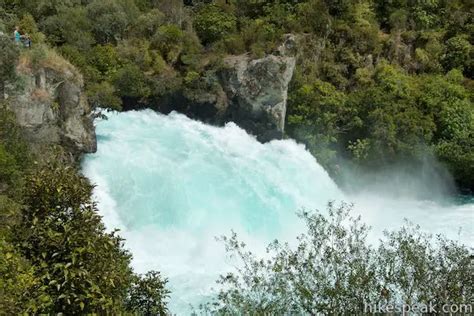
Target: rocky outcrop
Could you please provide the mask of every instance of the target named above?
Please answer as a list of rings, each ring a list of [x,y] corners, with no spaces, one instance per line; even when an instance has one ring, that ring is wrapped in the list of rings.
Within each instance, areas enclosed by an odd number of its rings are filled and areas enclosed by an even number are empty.
[[[221,125],[232,121],[263,142],[281,138],[284,132],[288,89],[295,67],[296,41],[294,35],[287,35],[283,43],[274,53],[261,58],[252,58],[247,55],[230,56],[224,59],[224,66],[214,73],[206,75],[198,84],[199,88],[184,89],[183,91],[176,91],[166,96],[151,106],[162,113],[168,113],[173,110],[181,112],[193,118],[212,124]]]
[[[77,156],[83,153],[95,152],[97,147],[94,127],[90,109],[83,91],[83,85],[82,78],[69,63],[54,55],[54,62],[46,62],[33,67],[25,56],[21,59],[17,71],[21,78],[21,88],[11,89],[11,94],[8,98],[10,109],[15,113],[18,123],[24,130],[27,138],[32,146],[58,144],[63,146],[70,152]]]
[[[257,136],[258,140],[265,141],[281,138],[284,132],[286,111],[288,86],[292,78],[295,67],[295,38],[291,35],[287,35],[283,43],[274,54],[260,59],[252,59],[245,55],[239,56],[232,56],[225,59],[225,66],[221,73],[222,86],[227,93],[228,105],[226,112],[227,120],[233,121],[249,132]]]
[[[284,132],[287,100],[287,92],[295,67],[295,38],[291,35],[287,35],[283,43],[274,54],[258,59],[253,59],[246,55],[234,56],[227,57],[224,61],[225,66],[220,72],[220,81],[223,89],[226,93],[227,97],[226,107],[224,111],[220,111],[225,121],[233,121],[250,133],[256,135],[260,141],[267,141],[281,138]]]
[[[235,122],[240,126],[264,141],[282,137],[284,131],[288,86],[293,74],[296,60],[292,57],[270,55],[263,58],[253,60],[246,56],[234,56],[226,58],[225,62],[226,66],[222,73],[222,85],[228,97],[228,105],[226,112],[227,119]]]

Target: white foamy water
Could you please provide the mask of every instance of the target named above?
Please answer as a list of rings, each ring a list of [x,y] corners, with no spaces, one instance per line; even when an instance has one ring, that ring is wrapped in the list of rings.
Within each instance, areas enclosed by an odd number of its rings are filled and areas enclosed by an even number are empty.
[[[174,113],[167,116],[147,111],[108,114],[109,120],[97,122],[98,152],[87,156],[83,163],[83,172],[97,185],[95,192],[101,213],[108,228],[119,228],[134,257],[133,265],[137,272],[145,272],[150,269],[159,270],[170,279],[171,296],[170,309],[177,314],[189,314],[189,304],[196,305],[212,296],[218,275],[232,269],[232,262],[226,257],[222,243],[215,241],[216,236],[229,235],[232,229],[256,252],[263,253],[267,243],[275,238],[291,241],[303,228],[295,213],[300,207],[323,210],[329,200],[356,202],[356,213],[361,214],[364,221],[373,227],[372,240],[376,240],[384,229],[397,228],[402,224],[404,218],[421,225],[423,229],[433,233],[443,233],[452,238],[459,238],[467,243],[473,244],[474,204],[442,206],[430,201],[419,201],[400,198],[395,200],[370,192],[348,196],[342,193],[324,170],[303,146],[289,140],[261,144],[231,122],[222,128],[212,127]]]

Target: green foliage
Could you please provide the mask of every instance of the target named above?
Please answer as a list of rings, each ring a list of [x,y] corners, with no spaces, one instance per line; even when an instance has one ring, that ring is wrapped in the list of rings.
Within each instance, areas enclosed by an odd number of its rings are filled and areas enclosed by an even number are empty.
[[[318,160],[330,171],[337,173],[340,156],[348,158],[357,165],[371,169],[383,168],[401,160],[405,161],[420,162],[433,151],[448,167],[459,184],[465,187],[472,187],[472,161],[473,144],[471,140],[474,127],[472,98],[463,84],[463,74],[459,71],[452,71],[445,76],[437,75],[410,76],[405,70],[384,61],[375,66],[356,69],[355,76],[356,83],[352,91],[342,92],[329,83],[314,79],[297,71],[294,86],[289,93],[287,128],[287,133],[298,140],[305,143]]]
[[[355,130],[357,135],[364,135],[369,139],[370,147],[368,161],[375,164],[391,162],[401,158],[420,158],[423,144],[430,143],[435,129],[435,125],[431,113],[426,113],[423,108],[419,106],[418,82],[413,78],[404,74],[401,70],[386,64],[381,64],[376,69],[373,78],[373,84],[365,89],[359,90],[350,97],[349,107],[357,109],[359,117],[364,119],[364,125]]]
[[[330,31],[329,26],[330,21],[331,23],[331,17],[328,9],[324,2],[320,0],[310,0],[312,1],[304,2],[300,3],[297,8],[298,12],[299,19],[301,23],[304,27],[305,31],[314,33],[320,36],[324,36]]]
[[[11,6],[14,7],[11,9],[20,13],[31,13],[35,19],[35,20],[40,21],[46,17],[51,16],[57,14],[60,8],[71,8],[80,2],[80,0],[40,0],[33,2],[21,0],[20,1],[14,0],[9,1]]]
[[[19,172],[17,163],[16,162],[14,157],[10,153],[6,151],[4,144],[0,144],[0,179],[5,183],[10,183],[12,182],[12,178],[16,178],[17,177]]]
[[[74,46],[81,50],[87,50],[96,42],[92,34],[92,26],[89,20],[88,20],[86,8],[82,7],[75,7],[73,8],[62,6],[57,9],[57,14],[50,16],[44,20],[42,24],[49,42],[55,45],[61,45],[66,44]]]
[[[31,14],[27,14],[23,16],[23,18],[19,21],[18,25],[20,29],[25,35],[29,36],[32,41],[36,44],[37,43],[43,43],[45,40],[45,36],[44,34],[40,32],[35,20]]]
[[[224,11],[216,5],[205,5],[197,12],[193,22],[193,24],[199,37],[204,44],[209,44],[221,39],[232,32],[236,29],[236,17],[233,15]]]
[[[109,108],[117,111],[121,110],[122,104],[122,100],[116,96],[116,92],[114,87],[108,82],[105,81],[97,84],[90,85],[87,91],[87,94],[89,98],[89,102],[95,107],[105,108]]]
[[[115,232],[107,233],[97,213],[96,205],[91,199],[92,187],[84,177],[71,167],[63,166],[62,162],[51,162],[29,176],[24,193],[24,208],[21,215],[21,219],[14,229],[14,243],[18,246],[19,252],[35,266],[34,274],[52,301],[50,305],[40,307],[39,313],[59,313],[72,314],[108,312],[116,313],[122,310],[127,289],[131,281],[131,271],[129,267],[130,257],[129,253],[123,249],[122,240]]]
[[[472,254],[468,247],[440,236],[435,239],[431,236],[421,232],[419,228],[408,223],[399,230],[386,233],[377,248],[367,242],[368,227],[357,218],[350,217],[351,206],[343,204],[336,206],[330,202],[326,216],[320,213],[303,211],[298,214],[306,224],[306,232],[299,236],[297,247],[291,247],[276,240],[268,246],[269,257],[262,260],[246,249],[245,244],[239,241],[235,233],[229,238],[223,238],[227,251],[241,261],[236,272],[221,276],[218,282],[222,287],[216,301],[204,307],[206,311],[221,315],[246,314],[359,314],[364,313],[364,304],[428,304],[432,302],[440,306],[448,302],[461,304],[469,300],[474,290],[473,285],[464,278],[472,268]]]
[[[31,163],[30,156],[27,145],[22,136],[21,131],[17,125],[14,114],[9,111],[4,104],[0,103],[0,184],[1,184],[9,186],[19,186],[22,173],[27,167]],[[2,187],[0,186],[0,194],[2,191]]]
[[[149,41],[145,39],[129,39],[131,40],[122,41],[117,48],[118,53],[123,60],[133,63],[139,67],[143,71],[148,70],[152,67],[154,60],[154,56],[159,54],[151,50],[151,45]]]
[[[151,91],[146,78],[142,71],[137,66],[132,64],[128,64],[122,68],[114,75],[113,80],[114,85],[117,91],[120,96],[125,97],[139,98],[146,97],[150,95]]]
[[[21,206],[21,205],[16,202],[12,199],[6,195],[0,194],[0,234],[1,238],[9,239],[10,228],[18,222]]]
[[[99,71],[103,79],[111,78],[118,70],[122,64],[122,62],[117,51],[115,47],[109,44],[110,45],[98,45],[88,52],[87,59],[88,65]]]
[[[159,315],[165,315],[169,312],[166,305],[166,301],[170,292],[166,288],[167,279],[163,279],[160,275],[160,273],[155,271],[151,271],[143,275],[136,276],[131,287],[127,301],[127,310],[140,315],[146,316]]]
[[[0,101],[4,99],[4,86],[7,81],[11,81],[16,78],[16,74],[15,69],[18,58],[19,51],[17,45],[9,38],[5,35],[0,34]]]
[[[378,12],[378,17],[382,22],[386,23],[394,20],[394,14],[399,16],[404,15],[403,20],[404,18],[407,28],[425,29],[438,26],[443,19],[438,19],[445,11],[442,5],[446,6],[443,1],[435,0],[426,1],[422,0],[410,1],[403,0],[389,1],[385,0],[383,1],[379,1],[375,3],[377,14]],[[391,24],[392,27],[397,26]]]
[[[131,33],[134,37],[147,38],[151,38],[156,32],[161,25],[165,24],[165,18],[164,14],[157,9],[152,9],[154,10],[147,11],[138,17],[131,27]]]
[[[474,50],[472,45],[469,43],[467,35],[460,35],[451,38],[447,40],[446,45],[447,52],[442,61],[446,70],[448,70],[456,68],[470,70],[474,69],[473,64]]]
[[[432,76],[425,78],[426,82],[423,86],[422,95],[420,102],[426,108],[431,109],[437,128],[435,135],[435,140],[433,145],[438,156],[448,167],[459,183],[466,187],[473,187],[474,163],[474,109],[472,95],[462,84],[463,77],[460,71],[454,70],[444,76]]]
[[[103,44],[111,42],[115,43],[123,37],[126,29],[138,15],[138,10],[133,1],[123,0],[93,0],[87,7],[87,16],[91,25],[93,34],[98,42]]]
[[[168,63],[175,63],[178,57],[182,50],[182,45],[185,34],[178,26],[171,24],[159,26],[156,33],[153,38],[152,42],[154,48],[158,49],[160,53]]]
[[[297,90],[290,94],[288,117],[288,132],[299,140],[305,143],[321,164],[328,166],[334,161],[336,153],[336,145],[341,133],[343,133],[350,121],[353,114],[350,109],[345,106],[346,96],[329,83],[317,80],[310,84],[306,84],[302,86]]]
[[[16,314],[21,314],[26,312],[33,313],[37,313],[41,308],[50,305],[51,301],[49,297],[44,291],[44,287],[42,287],[38,279],[34,274],[35,270],[29,263],[29,262],[18,254],[13,246],[0,237],[0,312],[11,315]]]
[[[60,47],[59,51],[64,58],[69,61],[75,66],[79,69],[84,78],[86,86],[91,85],[100,81],[103,77],[98,69],[95,68],[88,63],[88,56],[83,54],[78,48],[71,45],[64,45]]]
[[[439,235],[435,237],[420,231],[420,227],[407,222],[403,227],[395,231],[387,232],[377,250],[375,261],[377,268],[375,272],[388,301],[400,300],[406,304],[422,303],[427,305],[431,302],[439,307],[450,302],[461,304],[473,295],[474,288],[462,275],[473,268],[472,255],[472,250],[458,242]]]

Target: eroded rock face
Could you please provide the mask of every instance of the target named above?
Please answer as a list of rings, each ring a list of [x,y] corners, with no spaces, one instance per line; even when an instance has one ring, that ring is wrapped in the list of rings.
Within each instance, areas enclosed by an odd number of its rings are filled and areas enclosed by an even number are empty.
[[[69,73],[46,68],[42,68],[33,72],[20,69],[18,72],[24,80],[20,91],[15,91],[9,98],[9,107],[16,115],[18,124],[24,129],[26,136],[33,145],[39,145],[60,144],[73,154],[78,155],[85,153],[95,152],[97,148],[95,131],[90,109],[83,91],[82,79]]]
[[[295,69],[298,39],[295,35],[287,34],[282,43],[273,53],[262,58],[252,58],[248,55],[230,56],[224,59],[224,67],[208,73],[201,79],[199,88],[190,87],[171,92],[148,106],[164,114],[176,111],[209,124],[222,125],[232,121],[263,142],[281,138],[284,135],[288,88]],[[129,108],[125,105],[125,109],[135,109],[133,106]]]
[[[281,138],[284,132],[288,86],[291,80],[295,66],[295,57],[270,55],[260,59],[250,59],[247,55],[229,57],[225,59],[225,67],[221,74],[223,87],[228,97],[228,106],[225,113],[226,119],[234,122],[256,136],[259,140],[264,141]]]

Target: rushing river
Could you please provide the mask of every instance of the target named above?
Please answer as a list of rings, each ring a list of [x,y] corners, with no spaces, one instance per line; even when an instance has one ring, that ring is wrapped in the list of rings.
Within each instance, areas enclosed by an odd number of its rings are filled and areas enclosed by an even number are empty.
[[[376,240],[383,230],[400,227],[405,217],[431,233],[443,233],[452,238],[459,238],[467,244],[474,244],[474,203],[444,203],[400,197],[394,198],[385,197],[376,191],[349,195],[342,193],[325,171],[301,145],[289,140],[261,144],[231,122],[222,128],[212,127],[173,113],[166,116],[147,111],[108,114],[109,119],[97,121],[98,152],[84,158],[83,171],[97,186],[95,192],[101,213],[108,228],[119,228],[134,257],[133,265],[138,273],[153,269],[159,270],[170,279],[171,297],[171,311],[180,314],[189,314],[189,304],[199,304],[214,293],[215,281],[219,274],[232,269],[232,264],[225,254],[222,243],[216,241],[215,236],[229,235],[233,229],[257,252],[263,252],[265,245],[272,239],[292,240],[303,229],[294,212],[303,207],[323,210],[329,200],[355,202],[355,212],[361,214],[364,221],[373,227],[372,239]]]

